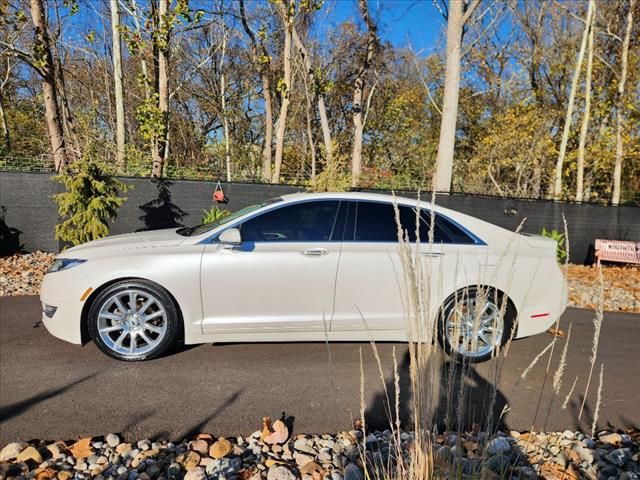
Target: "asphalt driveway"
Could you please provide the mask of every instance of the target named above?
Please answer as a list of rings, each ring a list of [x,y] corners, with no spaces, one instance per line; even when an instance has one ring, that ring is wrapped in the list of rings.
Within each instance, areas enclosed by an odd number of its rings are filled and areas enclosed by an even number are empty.
[[[177,439],[194,432],[207,431],[217,435],[248,434],[260,428],[262,415],[277,417],[283,412],[295,417],[295,432],[327,432],[348,429],[353,419],[360,416],[360,354],[362,350],[368,422],[382,427],[386,423],[384,387],[370,344],[283,343],[202,345],[178,349],[173,355],[149,362],[134,364],[120,363],[101,354],[92,343],[82,348],[54,339],[39,322],[40,305],[37,297],[0,297],[0,443],[35,438],[54,439],[119,432],[130,438],[166,438]],[[441,401],[433,403],[441,419],[452,413],[444,405],[465,405],[465,421],[483,421],[492,405],[494,418],[505,410],[504,427],[517,430],[539,429],[591,428],[600,364],[604,362],[603,398],[598,425],[640,426],[640,315],[605,313],[597,365],[581,421],[577,419],[588,373],[593,330],[592,325],[593,312],[570,308],[562,318],[561,329],[574,322],[561,394],[550,404],[552,376],[565,339],[558,339],[550,373],[544,380],[549,355],[542,356],[524,381],[517,382],[522,372],[552,339],[549,333],[514,342],[501,370],[494,361],[475,367],[460,378],[452,376],[452,364],[442,355],[434,371],[433,392],[440,393]],[[400,364],[402,416],[407,421],[411,397],[406,344],[378,344],[387,390],[393,395],[393,348]],[[466,384],[463,402],[459,403],[458,386],[452,388],[452,377]],[[576,386],[565,410],[560,407],[577,376]],[[489,385],[500,371],[494,398]],[[448,403],[442,400],[449,393]]]

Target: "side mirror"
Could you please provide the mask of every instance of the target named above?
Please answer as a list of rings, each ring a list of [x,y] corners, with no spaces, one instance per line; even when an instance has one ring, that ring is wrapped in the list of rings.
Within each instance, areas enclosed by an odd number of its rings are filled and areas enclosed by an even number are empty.
[[[219,242],[223,244],[236,245],[240,245],[242,242],[241,237],[240,230],[236,228],[230,228],[221,233],[218,238]]]

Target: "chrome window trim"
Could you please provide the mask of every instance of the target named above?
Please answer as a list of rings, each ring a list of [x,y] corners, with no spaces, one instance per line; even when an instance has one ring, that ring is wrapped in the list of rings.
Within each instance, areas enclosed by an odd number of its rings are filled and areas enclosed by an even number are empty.
[[[435,211],[435,217],[440,217],[451,223],[462,230],[465,234],[469,236],[473,242],[471,243],[447,242],[434,242],[433,245],[460,245],[485,246],[488,244],[475,234],[455,220],[439,212]],[[399,241],[372,241],[342,240],[346,243],[361,243],[365,244],[374,243],[395,244]],[[426,212],[430,217],[431,215],[432,209],[404,203],[398,203],[398,207],[420,208],[421,212]],[[376,203],[389,204],[393,205],[393,202],[389,202],[378,200],[371,200],[345,199],[346,201],[350,201],[364,203]],[[354,222],[354,228],[357,228],[357,216]],[[425,245],[430,244],[428,243],[421,242]],[[415,242],[410,243],[415,244]]]
[[[266,210],[258,210],[236,220],[232,223],[223,225],[220,231],[216,231],[208,237],[198,242],[197,244],[209,244],[218,243],[218,237],[226,230],[230,228],[237,228],[237,226],[251,219],[275,210],[298,204],[313,202],[339,201],[338,211],[334,223],[334,228],[339,212],[341,202],[357,202],[378,203],[388,205],[394,205],[393,201],[373,200],[369,200],[353,198],[327,197],[323,198],[304,199],[287,202],[285,201],[266,206]],[[473,243],[439,242],[432,245],[457,245],[480,246],[487,246],[486,242],[457,221],[441,213],[436,211],[435,216],[439,216],[455,225],[459,228],[473,240]],[[397,244],[399,241],[368,241],[346,240],[343,239],[339,240],[313,241],[299,241],[295,240],[279,242],[260,241],[254,242],[259,244],[266,243],[288,244],[289,243],[335,243],[339,242],[350,243],[358,243],[369,244],[373,243],[386,244]],[[431,215],[432,209],[404,203],[397,203],[397,205],[412,208],[417,208]],[[357,226],[354,220],[354,228]],[[422,243],[427,246],[430,243]]]
[[[338,217],[340,204],[345,199],[330,197],[326,198],[320,198],[306,199],[288,202],[278,203],[266,206],[266,210],[259,210],[251,213],[247,216],[236,219],[234,222],[220,226],[221,230],[216,232],[209,237],[202,240],[197,244],[210,244],[218,242],[218,238],[226,229],[235,228],[239,225],[258,216],[286,207],[304,203],[315,202],[338,201],[338,209],[332,228],[332,232]],[[308,241],[290,240],[277,242],[265,241],[255,241],[251,243],[275,243],[279,244],[296,243],[332,243],[341,242],[342,240]]]

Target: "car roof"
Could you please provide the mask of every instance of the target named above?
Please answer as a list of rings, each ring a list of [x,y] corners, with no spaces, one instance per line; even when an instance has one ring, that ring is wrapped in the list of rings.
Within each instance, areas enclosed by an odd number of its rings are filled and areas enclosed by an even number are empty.
[[[395,201],[400,204],[404,204],[417,205],[417,199],[394,195],[370,192],[324,192],[318,193],[298,192],[280,196],[285,201],[321,199],[345,199],[367,201],[374,201],[391,202]],[[430,206],[430,202],[426,202],[422,199],[420,203],[422,207]]]

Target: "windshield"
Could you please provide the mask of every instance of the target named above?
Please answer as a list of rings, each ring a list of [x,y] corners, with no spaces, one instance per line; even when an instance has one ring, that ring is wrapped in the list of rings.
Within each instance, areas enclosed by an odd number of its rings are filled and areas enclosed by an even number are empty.
[[[266,201],[262,203],[246,207],[211,223],[204,224],[198,225],[200,226],[187,227],[177,230],[177,233],[183,236],[196,236],[204,234],[245,215],[268,205],[282,201],[282,198],[278,197]]]

